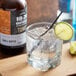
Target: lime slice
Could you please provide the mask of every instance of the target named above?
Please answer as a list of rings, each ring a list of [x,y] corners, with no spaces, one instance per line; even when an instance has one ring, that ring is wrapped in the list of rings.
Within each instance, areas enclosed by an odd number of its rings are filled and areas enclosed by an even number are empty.
[[[73,34],[73,28],[72,27],[69,23],[65,22],[60,22],[56,24],[55,25],[54,30],[57,37],[63,40],[70,40],[72,38]]]
[[[74,42],[71,42],[70,49],[70,54],[75,55],[76,53],[76,41],[72,41]]]

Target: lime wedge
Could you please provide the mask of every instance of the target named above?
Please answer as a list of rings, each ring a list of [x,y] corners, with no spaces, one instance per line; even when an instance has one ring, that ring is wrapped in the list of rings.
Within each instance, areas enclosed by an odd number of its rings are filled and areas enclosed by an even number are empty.
[[[63,40],[70,40],[72,38],[73,34],[73,28],[72,27],[69,23],[65,22],[60,22],[56,24],[55,25],[54,30],[57,37]]]
[[[75,55],[76,55],[76,41],[72,41],[74,42],[71,42],[70,49],[70,54]]]

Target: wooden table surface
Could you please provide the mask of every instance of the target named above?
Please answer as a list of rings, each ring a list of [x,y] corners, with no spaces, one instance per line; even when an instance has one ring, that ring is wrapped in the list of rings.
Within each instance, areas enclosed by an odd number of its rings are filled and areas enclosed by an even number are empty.
[[[69,53],[69,48],[70,44],[68,43],[63,45],[61,60],[61,64],[55,68],[53,69],[48,70],[47,72],[41,72],[36,69],[35,69],[28,64],[27,62],[27,58],[26,54],[24,54],[13,57],[0,60],[0,72],[2,75],[3,76],[68,76],[70,74],[76,73],[76,57],[72,57]]]

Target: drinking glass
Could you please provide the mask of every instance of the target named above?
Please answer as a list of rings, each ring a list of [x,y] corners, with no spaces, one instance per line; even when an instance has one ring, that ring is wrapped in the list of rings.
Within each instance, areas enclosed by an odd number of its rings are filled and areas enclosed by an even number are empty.
[[[41,71],[46,71],[51,68],[53,68],[60,64],[61,60],[61,55],[62,45],[63,41],[56,37],[54,32],[54,28],[51,28],[46,34],[41,37],[39,36],[42,34],[49,28],[50,25],[51,27],[51,23],[45,22],[41,22],[39,23],[35,23],[28,26],[26,30],[26,42],[27,40],[26,44],[26,48],[28,57],[27,56],[28,62],[29,64],[35,68]]]

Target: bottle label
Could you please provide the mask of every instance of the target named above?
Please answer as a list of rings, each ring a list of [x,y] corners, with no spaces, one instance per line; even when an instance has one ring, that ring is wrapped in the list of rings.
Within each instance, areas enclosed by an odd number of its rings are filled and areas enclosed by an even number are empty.
[[[9,11],[0,10],[0,18],[1,22],[0,27],[0,42],[2,45],[9,46],[19,46],[25,44],[26,40],[26,35],[25,30],[27,23],[27,11],[28,10],[24,9],[20,11],[15,10]]]

